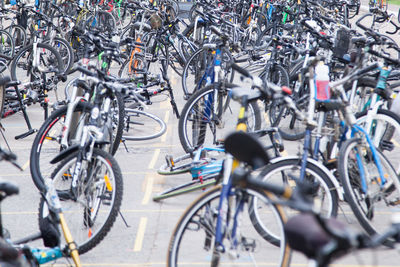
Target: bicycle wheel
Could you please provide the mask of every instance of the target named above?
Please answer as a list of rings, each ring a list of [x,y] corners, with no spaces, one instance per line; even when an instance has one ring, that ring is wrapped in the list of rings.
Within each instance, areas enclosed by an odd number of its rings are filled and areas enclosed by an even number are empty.
[[[204,83],[199,84],[200,79],[202,74],[206,67],[206,61],[204,55],[205,51],[202,47],[192,54],[190,58],[187,60],[182,73],[182,88],[185,95],[190,95],[194,93],[197,89],[203,87]]]
[[[182,73],[182,88],[186,98],[187,97],[190,96],[203,87],[211,83],[212,78],[205,75],[210,73],[209,66],[213,66],[214,62],[214,54],[206,49],[200,48],[192,54],[190,58],[187,60]],[[221,56],[222,60],[221,67],[223,67],[225,73],[222,79],[229,82],[232,82],[234,78],[234,71],[231,70],[228,62],[232,62],[232,56],[228,53],[221,51],[222,55]]]
[[[123,183],[121,171],[115,159],[108,153],[100,149],[94,148],[92,156],[90,160],[81,162],[83,166],[78,182],[77,191],[77,199],[75,199],[71,190],[72,180],[77,159],[78,152],[71,154],[59,164],[52,174],[54,185],[60,198],[63,212],[70,230],[78,247],[79,254],[85,253],[101,242],[110,230],[118,214],[122,200],[123,188]],[[39,209],[39,221],[43,216],[43,199]]]
[[[386,157],[396,171],[396,173],[400,173],[400,119],[397,115],[392,112],[388,110],[383,109],[379,109],[377,114],[372,115],[368,115],[366,111],[356,114],[357,124],[363,127],[367,132],[372,140],[375,147],[379,148],[380,152]],[[368,120],[372,122],[369,129],[366,129]],[[372,116],[369,119],[368,116]]]
[[[375,155],[379,160],[381,164],[383,177],[386,179],[386,183],[382,185],[381,175],[379,173],[377,164],[373,157],[374,153],[366,143],[366,141],[359,138],[353,138],[348,140],[342,145],[339,153],[338,168],[339,173],[343,186],[346,198],[357,219],[365,230],[372,235],[377,233],[382,234],[384,230],[390,224],[393,214],[398,212],[400,193],[400,182],[397,174],[385,156],[377,149]]]
[[[59,53],[62,59],[64,66],[63,72],[68,72],[72,67],[75,61],[75,58],[73,50],[69,42],[62,38],[56,37],[52,40],[51,44],[49,39],[44,41],[44,42],[49,44],[56,49]]]
[[[4,105],[6,93],[6,88],[5,90],[4,86],[0,86],[0,121],[3,115],[4,109]],[[3,74],[0,74],[0,78],[4,77],[3,76]]]
[[[43,178],[50,176],[55,166],[51,165],[50,161],[62,151],[61,140],[65,123],[65,118],[67,111],[67,106],[63,106],[52,113],[44,122],[40,128],[32,144],[30,159],[30,171],[34,183],[39,190],[44,190],[44,185]],[[91,105],[85,102],[80,102],[77,106],[74,111],[73,117],[80,118],[73,128],[69,129],[70,133],[68,146],[79,143],[79,140],[75,136],[75,132],[81,123],[86,122],[90,115]]]
[[[22,26],[18,25],[10,25],[9,27],[5,28],[5,31],[9,32],[13,38],[14,42],[14,48],[15,52],[18,52],[21,48],[25,46],[27,41],[26,31],[25,30]]]
[[[249,199],[258,197],[260,205],[263,204],[265,218],[269,220],[269,226],[280,233],[280,246],[276,246],[264,240],[255,230],[249,218],[248,211],[248,202],[244,203],[245,206],[240,214],[241,222],[237,226],[241,229],[236,229],[239,236],[235,240],[232,233],[225,233],[224,239],[225,253],[221,252],[219,265],[226,266],[249,265],[257,265],[256,262],[270,265],[281,266],[288,266],[290,259],[290,250],[286,244],[283,232],[283,224],[286,218],[281,208],[274,205],[263,195],[255,191],[249,189],[233,191],[230,198],[234,201],[236,196],[235,192],[241,193]],[[203,194],[188,207],[178,222],[172,234],[168,249],[167,262],[168,267],[197,265],[204,266],[209,265],[212,257],[216,224],[221,187],[218,186]],[[236,250],[232,247],[236,244]]]
[[[136,109],[129,109],[128,107],[125,111],[124,129],[122,137],[123,139],[135,141],[149,140],[162,136],[166,131],[166,125],[163,120],[152,114]]]
[[[21,49],[15,57],[11,63],[10,69],[11,79],[21,81],[21,83],[25,83],[30,82],[34,80],[40,79],[43,72],[63,73],[64,68],[63,62],[61,57],[57,50],[47,44],[42,43],[38,43],[35,53],[33,53],[33,44],[27,46]],[[33,55],[36,54],[36,60],[37,66],[33,68]]]
[[[12,36],[10,33],[4,30],[0,30],[0,54],[3,54],[10,57],[14,57],[15,46],[13,37]]]
[[[305,136],[305,124],[298,118],[293,110],[288,108],[284,104],[272,101],[269,107],[269,118],[272,126],[277,127],[281,136],[283,139],[293,141],[301,139]],[[306,112],[309,103],[308,80],[305,80],[301,85],[298,79],[298,74],[301,70],[302,66],[302,62],[299,62],[291,71],[289,77],[290,82],[289,86],[294,89],[292,97],[298,109]]]
[[[314,207],[324,216],[329,217],[337,215],[338,207],[338,192],[328,175],[316,165],[308,162],[306,166],[305,174],[305,178],[315,186],[313,197],[314,197]],[[259,178],[265,181],[279,185],[288,184],[292,185],[293,180],[292,180],[291,176],[300,177],[301,163],[299,159],[295,159],[284,159],[268,165],[262,169],[259,175]],[[254,199],[250,204],[251,210],[250,217],[257,232],[268,241],[274,244],[280,241],[277,234],[270,230],[268,223],[262,220],[261,214],[263,211],[258,208],[258,200]]]
[[[118,73],[118,76],[122,78],[130,78],[133,80],[143,77],[143,72],[147,70],[148,70],[150,63],[149,61],[145,59],[145,57],[139,54],[135,53],[128,59],[123,63]]]
[[[105,33],[110,34],[115,32],[117,28],[117,24],[116,21],[112,15],[112,14],[105,11],[99,10],[95,15],[91,15],[84,23],[84,27],[90,31],[99,31]]]
[[[224,88],[219,82],[205,87],[194,94],[186,103],[182,111],[179,119],[178,130],[180,141],[184,150],[188,153],[193,150],[201,146],[212,146],[223,140],[228,133],[235,130],[240,107],[240,103],[230,100],[229,91],[236,86],[232,84],[224,84]],[[255,131],[261,129],[261,116],[257,101],[253,101],[249,103],[248,110],[247,126],[249,132]]]

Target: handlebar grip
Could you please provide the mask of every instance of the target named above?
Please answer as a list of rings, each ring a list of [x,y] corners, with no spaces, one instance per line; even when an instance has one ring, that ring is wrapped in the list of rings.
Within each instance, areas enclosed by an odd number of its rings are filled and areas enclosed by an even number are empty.
[[[76,66],[76,70],[81,72],[88,76],[96,76],[96,74],[92,72],[87,69],[80,66]]]
[[[238,72],[244,76],[250,78],[253,76],[245,69],[234,63],[231,64],[232,69]]]

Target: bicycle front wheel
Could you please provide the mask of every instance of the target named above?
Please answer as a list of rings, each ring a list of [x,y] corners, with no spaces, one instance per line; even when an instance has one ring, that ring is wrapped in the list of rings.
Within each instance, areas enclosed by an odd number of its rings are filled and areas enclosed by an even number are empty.
[[[225,253],[220,253],[219,261],[219,265],[226,266],[249,265],[253,266],[260,263],[277,266],[288,266],[290,259],[290,250],[286,244],[283,231],[283,224],[286,219],[282,209],[274,205],[263,195],[255,191],[248,189],[243,190],[237,190],[245,195],[247,199],[258,198],[268,221],[269,227],[279,233],[280,241],[278,246],[270,243],[263,239],[254,228],[250,219],[248,212],[248,203],[245,203],[242,211],[240,215],[241,221],[236,227],[236,236],[231,233],[225,233],[225,238],[223,244],[226,248]],[[221,194],[221,187],[217,186],[202,195],[190,205],[180,219],[173,232],[169,245],[167,259],[167,267],[202,265],[203,266],[209,265],[212,257],[215,238],[215,232],[218,213],[218,207]],[[231,198],[235,198],[234,190],[231,195]]]
[[[49,177],[56,166],[51,165],[50,161],[62,151],[61,140],[66,126],[65,123],[67,111],[67,106],[63,106],[52,113],[44,122],[38,131],[32,145],[30,157],[30,169],[32,178],[34,183],[39,190],[44,190],[44,178]],[[73,113],[73,117],[80,118],[74,126],[75,127],[68,126],[69,128],[68,145],[72,145],[79,142],[76,133],[77,128],[88,120],[92,106],[90,103],[80,102],[75,109]]]
[[[110,230],[118,214],[122,200],[123,188],[123,183],[121,171],[115,159],[108,153],[100,149],[94,148],[92,156],[90,160],[81,162],[82,166],[77,188],[77,199],[75,199],[71,189],[74,170],[77,163],[77,156],[79,152],[73,153],[60,163],[52,174],[53,181],[61,202],[62,209],[68,226],[75,241],[78,247],[79,254],[85,253],[101,242]],[[39,210],[39,220],[44,219],[43,198]]]
[[[389,224],[390,225],[392,216],[397,213],[400,206],[400,183],[398,175],[384,155],[377,148],[374,152],[361,138],[353,138],[346,141],[342,146],[339,153],[338,170],[343,186],[346,198],[357,219],[365,230],[372,235],[377,233],[382,234]],[[380,165],[377,164],[376,159],[379,159]],[[381,173],[379,170],[379,165],[381,168]],[[382,178],[386,179],[385,183]]]
[[[229,91],[236,86],[232,84],[225,84],[223,89],[222,84],[216,83],[205,87],[194,94],[186,103],[182,111],[178,128],[180,141],[184,150],[188,153],[192,150],[202,146],[212,146],[223,140],[228,133],[235,130],[241,104],[232,100],[229,95]],[[249,103],[247,117],[247,127],[249,132],[255,131],[261,129],[261,116],[257,101],[253,101]]]

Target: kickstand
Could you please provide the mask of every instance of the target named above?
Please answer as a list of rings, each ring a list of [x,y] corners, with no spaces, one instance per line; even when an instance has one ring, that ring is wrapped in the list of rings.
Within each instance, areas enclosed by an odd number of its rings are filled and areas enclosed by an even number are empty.
[[[347,216],[346,215],[346,214],[341,205],[338,205],[339,208],[343,215],[345,219],[348,224],[352,224],[353,223],[351,219]]]
[[[3,138],[7,146],[9,151],[11,152],[11,149],[7,140],[4,134],[5,129],[1,123],[0,124],[0,131]]]
[[[122,211],[119,211],[119,215],[120,215],[123,221],[127,228],[130,228],[132,226],[128,225],[128,224],[121,212]]]
[[[121,141],[123,144],[125,148],[127,153],[129,153],[129,152],[128,148],[126,144],[126,140],[125,139],[121,139]]]
[[[28,131],[15,137],[16,140],[24,138],[28,136],[37,132],[37,130],[32,128],[29,118],[26,112],[26,108],[23,102],[23,98],[21,94],[17,85],[15,85],[14,88],[18,98],[19,105],[28,128]]]

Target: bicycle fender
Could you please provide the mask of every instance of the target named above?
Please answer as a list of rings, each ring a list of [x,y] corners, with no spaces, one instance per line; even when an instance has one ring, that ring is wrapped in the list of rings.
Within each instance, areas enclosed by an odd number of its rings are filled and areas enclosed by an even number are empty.
[[[78,150],[79,150],[79,144],[78,144],[71,146],[66,149],[62,151],[54,158],[49,162],[52,164],[54,164],[59,162],[64,159],[69,155],[72,153],[73,153]]]
[[[329,169],[319,162],[311,158],[308,158],[306,162],[315,166],[321,170],[328,176],[330,180],[333,184],[335,188],[338,193],[339,200],[343,201],[344,199],[344,193],[343,189],[336,178],[335,177]],[[295,159],[300,160],[298,157],[294,156],[282,156],[284,157],[279,157],[271,159],[269,163],[275,163],[281,161]]]

